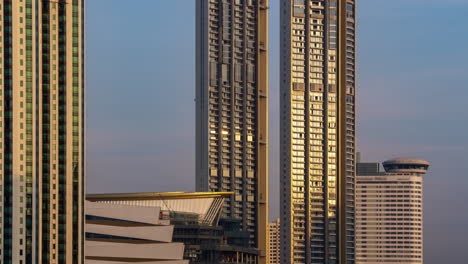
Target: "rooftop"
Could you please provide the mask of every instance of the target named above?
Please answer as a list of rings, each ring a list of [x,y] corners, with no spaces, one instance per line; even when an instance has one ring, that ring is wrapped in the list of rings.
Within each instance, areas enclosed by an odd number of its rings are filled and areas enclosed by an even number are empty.
[[[410,164],[425,165],[429,166],[430,164],[430,162],[421,159],[406,157],[399,157],[397,158],[391,159],[384,162],[383,161],[384,166],[386,164]]]
[[[234,193],[232,192],[196,192],[192,193],[184,192],[153,192],[149,193],[119,193],[97,194],[87,194],[86,199],[90,201],[94,201],[107,200],[105,201],[114,200],[165,200],[182,199],[219,198],[223,198],[228,197]]]
[[[86,196],[86,200],[92,202],[104,203],[121,204],[150,207],[159,207],[163,211],[167,211],[175,213],[182,213],[198,215],[198,218],[200,223],[212,225],[216,223],[219,217],[225,198],[233,194],[232,192],[199,192],[195,193],[177,192],[156,192],[154,193],[122,193],[100,194],[89,194]]]
[[[420,159],[414,158],[400,157],[396,158],[383,162],[382,164],[384,168],[387,173],[405,173],[424,174],[427,172],[430,162]]]

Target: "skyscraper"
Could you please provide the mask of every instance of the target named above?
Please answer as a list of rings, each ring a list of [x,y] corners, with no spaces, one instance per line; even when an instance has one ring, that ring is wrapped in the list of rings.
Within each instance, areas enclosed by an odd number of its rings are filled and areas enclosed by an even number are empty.
[[[23,264],[34,263],[83,263],[83,229],[84,157],[84,7],[83,0],[60,0],[54,1],[36,0],[4,0],[0,6],[1,65],[0,78],[0,148],[1,152],[0,159],[0,255],[1,263]]]
[[[281,125],[281,201],[282,263],[320,263],[335,264],[354,263],[354,202],[355,156],[355,16],[356,5],[354,0],[281,0],[281,79],[280,83]]]
[[[267,52],[268,42],[267,0],[196,0],[196,47],[197,51],[196,62],[196,191],[220,192],[227,191],[235,192],[225,202],[223,217],[241,219],[243,229],[250,232],[250,245],[260,249],[259,263],[265,263],[267,256],[267,201],[268,197],[267,164],[268,121],[267,116],[268,106],[267,102],[268,90]]]
[[[269,228],[268,232],[269,240],[269,264],[281,264],[280,259],[281,255],[280,254],[281,250],[280,239],[280,219],[276,219],[275,221],[269,223]]]
[[[402,263],[423,264],[423,177],[431,163],[423,160],[408,158],[398,158],[383,162],[385,172],[380,172],[379,163],[358,163],[356,193],[356,263],[360,264],[385,263],[389,264]]]

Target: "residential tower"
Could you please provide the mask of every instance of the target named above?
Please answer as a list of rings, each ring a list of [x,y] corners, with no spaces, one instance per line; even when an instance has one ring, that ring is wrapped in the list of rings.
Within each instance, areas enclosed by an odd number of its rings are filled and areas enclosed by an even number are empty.
[[[266,263],[267,254],[268,194],[268,114],[268,60],[267,56],[268,44],[268,0],[196,0],[196,185],[196,191],[223,192],[234,192],[226,199],[221,217],[241,220],[241,228],[250,234],[250,246],[259,249],[259,263]]]
[[[354,216],[355,148],[356,64],[356,2],[352,0],[282,0],[280,8],[281,16],[280,94],[281,136],[280,142],[281,214],[281,223],[282,263],[303,263],[350,264],[354,263]]]

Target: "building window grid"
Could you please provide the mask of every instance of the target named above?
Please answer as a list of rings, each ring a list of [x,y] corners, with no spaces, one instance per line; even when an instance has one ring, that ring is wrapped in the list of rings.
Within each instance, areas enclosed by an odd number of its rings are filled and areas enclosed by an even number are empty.
[[[215,69],[210,72],[210,102],[214,101],[214,106],[211,106],[209,123],[210,129],[210,164],[219,170],[215,176],[210,177],[210,186],[211,190],[217,190],[221,187],[225,190],[231,190],[232,183],[227,180],[234,171],[233,166],[240,168],[242,173],[247,174],[247,177],[255,177],[251,175],[255,170],[256,157],[254,155],[256,148],[255,143],[256,139],[254,125],[256,121],[256,111],[255,107],[256,101],[255,80],[249,74],[256,69],[252,66],[256,64],[255,49],[255,30],[253,22],[255,18],[255,7],[245,7],[245,19],[242,20],[243,13],[240,7],[232,3],[232,5],[224,3],[222,7],[223,11],[219,10],[218,6],[211,8],[210,29],[210,48],[211,64],[216,65],[222,64],[226,70],[219,71]],[[244,192],[247,198],[256,196],[254,187],[243,190],[238,183],[233,189],[238,193]],[[228,75],[227,67],[233,63],[237,65],[246,65],[246,67],[235,67],[234,75]],[[230,169],[228,177],[219,177],[223,168]],[[218,146],[224,146],[222,156],[216,155]],[[254,210],[249,210],[247,218],[251,219],[255,218]],[[246,72],[248,77],[244,79],[242,74],[238,74],[238,70]],[[230,119],[225,122],[219,122],[219,116]],[[253,207],[253,203],[245,203],[247,207]],[[242,203],[236,203],[233,205],[241,208]],[[249,180],[247,184],[254,186],[254,183]],[[218,98],[220,89],[222,98]],[[222,82],[218,81],[221,75]],[[236,137],[245,134],[243,137]],[[224,31],[223,35],[220,30]],[[221,43],[221,51],[219,47]]]

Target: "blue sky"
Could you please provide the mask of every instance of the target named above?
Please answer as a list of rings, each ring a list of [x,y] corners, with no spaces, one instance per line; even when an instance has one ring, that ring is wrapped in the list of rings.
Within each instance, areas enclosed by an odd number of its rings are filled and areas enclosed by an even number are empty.
[[[360,0],[358,18],[358,147],[365,161],[381,161],[397,156],[414,156],[432,161],[429,174],[425,178],[425,264],[464,263],[468,236],[468,191],[468,109],[466,101],[468,97],[468,0]],[[194,0],[155,1],[151,0],[126,1],[120,0],[87,1],[87,178],[88,192],[193,191],[195,183],[194,169],[195,157],[194,131],[195,25]],[[279,181],[278,171],[279,113],[279,0],[270,0],[270,193],[271,217],[278,217]]]

